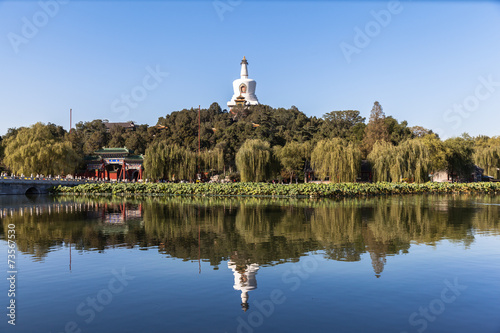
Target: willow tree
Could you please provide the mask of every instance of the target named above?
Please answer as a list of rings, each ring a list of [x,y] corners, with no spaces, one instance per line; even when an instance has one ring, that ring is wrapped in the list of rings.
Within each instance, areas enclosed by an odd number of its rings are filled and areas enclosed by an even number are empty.
[[[197,153],[173,143],[169,145],[162,142],[156,142],[149,146],[145,154],[144,164],[146,176],[154,180],[162,179],[173,180],[189,180],[193,179],[198,171],[201,172],[220,171],[224,168],[223,153],[221,149],[208,150]]]
[[[147,149],[145,155],[144,164],[146,175],[147,177],[155,180],[160,179],[176,180],[183,179],[193,179],[196,173],[197,167],[197,154],[175,144],[171,145],[167,145],[162,142],[156,142]]]
[[[485,173],[490,176],[492,176],[498,180],[500,177],[500,137],[495,138],[488,138],[484,144],[478,145],[475,146],[475,152],[473,156],[475,164],[484,169]]]
[[[447,152],[446,148],[444,144],[437,135],[432,133],[424,136],[421,140],[426,146],[429,151],[430,155],[431,163],[431,167],[430,165],[431,172],[435,172],[442,171],[447,169]]]
[[[360,170],[361,162],[361,152],[357,145],[339,138],[334,138],[329,140],[323,140],[318,142],[311,155],[311,163],[315,173],[321,179],[329,178],[331,182],[355,182]]]
[[[373,180],[377,182],[385,182],[393,180],[395,181],[399,180],[399,173],[398,168],[394,167],[394,161],[396,154],[396,148],[391,143],[384,141],[378,141],[374,144],[370,153],[367,158],[371,165],[373,172]]]
[[[269,143],[258,139],[252,139],[250,140],[246,140],[237,153],[235,159],[236,166],[240,174],[241,180],[245,182],[258,182],[270,179],[276,169],[276,162],[271,148]]]
[[[5,149],[3,162],[12,172],[26,174],[40,174],[63,175],[74,172],[80,160],[79,157],[73,148],[71,142],[64,140],[64,131],[62,127],[51,124],[46,125],[40,122],[28,127],[20,128],[15,135],[10,136],[1,143]]]
[[[431,156],[429,150],[424,142],[420,139],[414,139],[405,141],[398,146],[393,146],[391,143],[379,141],[373,147],[372,152],[367,156],[372,166],[375,181],[390,181],[397,182],[403,179],[410,181],[421,183],[428,180],[428,175],[431,169]]]
[[[224,170],[224,154],[223,150],[219,148],[216,148],[212,150],[205,150],[201,151],[198,157],[200,167],[204,172],[208,172],[212,171],[219,172]]]
[[[396,155],[393,162],[395,171],[399,171],[400,177],[418,183],[427,182],[429,173],[431,170],[431,157],[430,152],[425,143],[420,139],[411,139],[413,140],[408,140],[396,147]]]
[[[164,178],[165,164],[164,154],[163,153],[166,145],[162,142],[157,142],[152,144],[146,149],[145,153],[144,162],[144,166],[146,177],[156,180],[159,179]]]

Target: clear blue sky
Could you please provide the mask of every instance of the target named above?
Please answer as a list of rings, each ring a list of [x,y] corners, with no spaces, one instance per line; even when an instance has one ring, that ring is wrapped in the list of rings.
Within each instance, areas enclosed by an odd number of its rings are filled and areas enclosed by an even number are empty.
[[[277,107],[296,106],[307,115],[319,117],[333,110],[359,110],[367,119],[374,102],[378,99],[387,115],[438,131],[445,138],[467,132],[472,135],[500,135],[500,1],[404,1],[392,8],[388,1],[262,1],[257,0],[183,1],[68,1],[55,7],[54,0],[43,0],[45,11],[37,1],[0,1],[0,136],[11,127],[27,126],[38,121],[50,122],[69,127],[69,109],[73,108],[73,122],[106,119],[110,121],[132,121],[154,125],[159,117],[184,108],[207,106],[216,101],[224,108],[232,95],[232,80],[239,78],[240,62],[245,55],[249,62],[249,76],[257,81],[257,95],[261,103]],[[133,92],[136,96],[127,105],[120,98]],[[390,12],[392,17],[382,16],[378,24],[373,13]],[[156,70],[161,72],[157,80],[147,75]],[[358,32],[369,35],[363,41]]]

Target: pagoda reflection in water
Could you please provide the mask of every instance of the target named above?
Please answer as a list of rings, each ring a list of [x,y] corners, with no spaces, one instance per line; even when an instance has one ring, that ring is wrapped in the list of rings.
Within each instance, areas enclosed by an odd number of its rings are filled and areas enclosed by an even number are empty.
[[[254,263],[249,263],[249,259],[243,259],[239,257],[237,251],[231,257],[231,259],[228,263],[228,268],[232,270],[234,275],[234,284],[233,289],[241,291],[241,304],[242,310],[246,312],[249,307],[248,301],[249,297],[248,292],[257,289],[257,285],[256,276],[257,272],[260,268],[258,264]]]

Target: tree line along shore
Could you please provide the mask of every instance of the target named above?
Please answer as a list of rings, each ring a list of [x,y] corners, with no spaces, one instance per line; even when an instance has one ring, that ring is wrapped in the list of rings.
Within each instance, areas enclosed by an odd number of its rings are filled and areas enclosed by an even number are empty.
[[[120,126],[106,126],[108,121],[98,120],[80,122],[68,132],[58,125],[37,123],[28,127],[12,128],[0,139],[0,171],[17,174],[74,175],[85,169],[85,157],[104,147],[125,147],[137,154],[143,155],[145,177],[152,181],[192,181],[203,175],[208,177],[218,175],[232,181],[253,182],[306,182],[310,180],[326,180],[336,183],[355,182],[361,180],[373,182],[395,182],[424,183],[432,180],[433,175],[441,171],[447,172],[451,181],[468,181],[476,166],[483,169],[485,175],[500,179],[500,137],[472,136],[467,134],[443,140],[431,130],[418,126],[409,127],[406,121],[400,121],[384,114],[381,104],[375,101],[368,121],[355,110],[328,112],[320,118],[307,116],[294,106],[288,109],[260,105],[222,110],[216,102],[207,109],[183,109],[159,118],[156,126],[136,125],[132,131]],[[362,164],[369,167],[369,177],[362,180]]]

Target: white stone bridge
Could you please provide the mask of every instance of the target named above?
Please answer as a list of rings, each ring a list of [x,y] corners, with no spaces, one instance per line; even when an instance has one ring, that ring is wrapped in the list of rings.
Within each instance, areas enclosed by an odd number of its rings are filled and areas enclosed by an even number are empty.
[[[51,188],[59,185],[70,186],[74,186],[86,183],[94,182],[96,181],[85,179],[80,180],[76,179],[66,179],[50,178],[46,177],[42,178],[22,177],[0,177],[0,195],[24,195],[43,194],[47,194]]]

